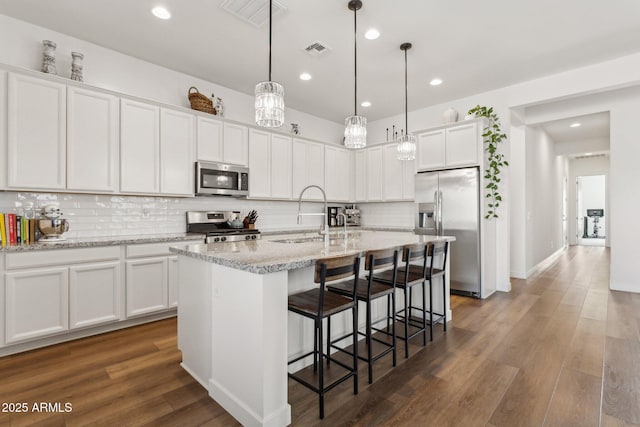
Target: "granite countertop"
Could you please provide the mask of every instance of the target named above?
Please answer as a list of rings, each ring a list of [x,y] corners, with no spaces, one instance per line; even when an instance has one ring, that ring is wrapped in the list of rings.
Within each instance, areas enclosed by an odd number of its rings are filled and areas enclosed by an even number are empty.
[[[349,233],[360,231],[381,231],[414,232],[414,227],[410,227],[402,226],[398,227],[384,226],[348,226],[347,229]],[[314,228],[284,229],[260,230],[262,235],[263,236],[284,235],[289,234],[312,233],[318,233],[319,227]],[[343,226],[330,226],[330,233],[332,234],[342,233]]]
[[[347,240],[342,238],[341,234],[332,234],[329,249],[325,248],[324,239],[316,233],[285,234],[265,236],[262,240],[222,243],[188,245],[180,247],[171,247],[172,252],[213,263],[258,274],[262,274],[307,267],[314,265],[316,260],[323,257],[353,254],[363,254],[368,250],[392,248],[415,243],[434,241],[454,241],[456,237],[417,235],[411,232],[400,232],[360,230],[350,231]]]
[[[9,245],[5,247],[0,247],[0,252],[18,252],[57,249],[84,248],[90,247],[120,245],[125,244],[159,243],[168,242],[178,242],[191,240],[204,242],[204,235],[198,234],[176,233],[165,233],[163,234],[148,234],[142,235],[120,236],[87,237],[85,238],[70,238],[64,241],[44,243],[40,242],[26,245]]]

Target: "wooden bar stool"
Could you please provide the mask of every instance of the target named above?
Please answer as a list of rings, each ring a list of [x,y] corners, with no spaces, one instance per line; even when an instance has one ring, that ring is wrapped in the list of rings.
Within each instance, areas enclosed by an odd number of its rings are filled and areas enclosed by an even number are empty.
[[[351,335],[354,343],[357,343],[358,321],[357,311],[356,288],[353,284],[358,283],[360,264],[360,259],[357,255],[326,258],[317,260],[315,269],[314,282],[320,284],[320,287],[290,295],[288,299],[288,310],[313,320],[314,324],[314,350],[288,361],[289,365],[313,354],[314,360],[314,377],[317,377],[317,385],[310,382],[295,373],[289,373],[288,376],[310,389],[319,395],[319,407],[320,419],[324,419],[324,394],[352,376],[354,380],[354,394],[358,393],[357,347],[354,347],[353,358],[353,365],[350,366],[332,357],[329,345],[325,354],[323,347],[323,320],[327,318],[329,332],[330,330],[331,316],[351,309],[353,318],[353,329]],[[324,362],[325,358],[328,366],[331,361],[347,370],[346,374],[325,385],[324,372]],[[348,296],[342,295],[326,290],[326,283],[341,279],[350,284],[353,288],[352,294]]]
[[[422,307],[426,307],[426,282],[427,258],[428,245],[421,243],[404,246],[402,260],[404,267],[399,267],[395,280],[392,271],[386,271],[375,276],[373,280],[388,284],[395,284],[395,287],[404,290],[404,308],[397,310],[394,304],[395,319],[403,321],[404,336],[397,335],[397,339],[405,340],[405,358],[409,358],[409,341],[413,338],[421,334],[423,335],[423,346],[426,345],[426,316],[423,315],[421,320],[411,319],[411,313],[413,309],[418,309],[423,310],[419,307],[413,307],[410,301],[411,289],[415,286],[422,285]],[[409,333],[409,325],[418,329],[412,333]],[[420,265],[412,265],[416,262],[420,262]]]
[[[369,251],[365,254],[365,269],[368,275],[368,279],[359,279],[355,284],[351,282],[345,282],[329,285],[328,289],[333,292],[347,296],[353,295],[354,287],[357,287],[356,298],[366,304],[366,322],[365,333],[357,332],[366,337],[367,356],[357,356],[368,363],[368,374],[369,384],[373,383],[373,363],[391,352],[393,365],[396,366],[396,334],[395,321],[389,321],[395,316],[390,307],[395,307],[395,286],[397,270],[398,249],[393,249]],[[372,323],[371,303],[375,300],[386,296],[388,300],[386,317]],[[393,279],[390,285],[374,281],[374,272],[383,269],[390,269]],[[351,355],[350,352],[334,344],[352,335],[348,334],[328,342],[328,346]],[[386,347],[383,351],[373,356],[373,341],[382,344]],[[373,330],[391,337],[391,343],[372,336]],[[386,330],[374,328],[373,325],[386,320],[388,326]],[[389,298],[394,302],[389,305]],[[389,323],[391,327],[391,332],[389,332]],[[355,348],[358,343],[354,343]]]

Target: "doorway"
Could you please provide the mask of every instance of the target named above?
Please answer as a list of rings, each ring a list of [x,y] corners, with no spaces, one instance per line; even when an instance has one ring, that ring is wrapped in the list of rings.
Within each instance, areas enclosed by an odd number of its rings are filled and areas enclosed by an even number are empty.
[[[578,176],[576,180],[576,222],[576,236],[578,245],[593,246],[605,246],[606,232],[606,213],[605,209],[606,203],[606,175],[592,175],[590,176]]]

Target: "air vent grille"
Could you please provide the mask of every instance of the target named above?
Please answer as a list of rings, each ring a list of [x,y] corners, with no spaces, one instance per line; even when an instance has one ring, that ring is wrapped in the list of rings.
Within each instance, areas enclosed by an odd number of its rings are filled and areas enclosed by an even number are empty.
[[[220,7],[224,10],[256,27],[261,27],[267,23],[268,23],[269,13],[269,0],[225,0]],[[286,7],[281,3],[275,0],[273,2],[273,15],[274,19],[285,11]]]
[[[314,42],[305,48],[306,52],[313,56],[318,56],[322,55],[326,53],[330,50],[326,45],[320,42]]]

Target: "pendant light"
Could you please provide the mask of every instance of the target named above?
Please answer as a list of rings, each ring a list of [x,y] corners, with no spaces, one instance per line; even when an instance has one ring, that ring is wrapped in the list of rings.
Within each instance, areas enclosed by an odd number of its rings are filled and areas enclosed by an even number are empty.
[[[360,116],[357,115],[357,25],[356,12],[362,8],[362,2],[359,0],[350,0],[347,7],[354,12],[354,115],[346,118],[345,123],[344,143],[345,147],[353,149],[358,149],[366,147],[366,117]]]
[[[407,51],[412,47],[412,43],[404,43],[400,45],[400,49],[404,52],[405,74],[405,133],[398,139],[397,148],[397,159],[409,161],[415,159],[416,147],[416,139],[415,135],[410,134],[408,130],[408,100],[407,77]]]
[[[284,90],[282,85],[271,80],[271,61],[272,31],[272,0],[269,0],[269,77],[268,81],[264,81],[257,84],[255,88],[255,121],[258,126],[270,128],[279,127],[284,124]]]

